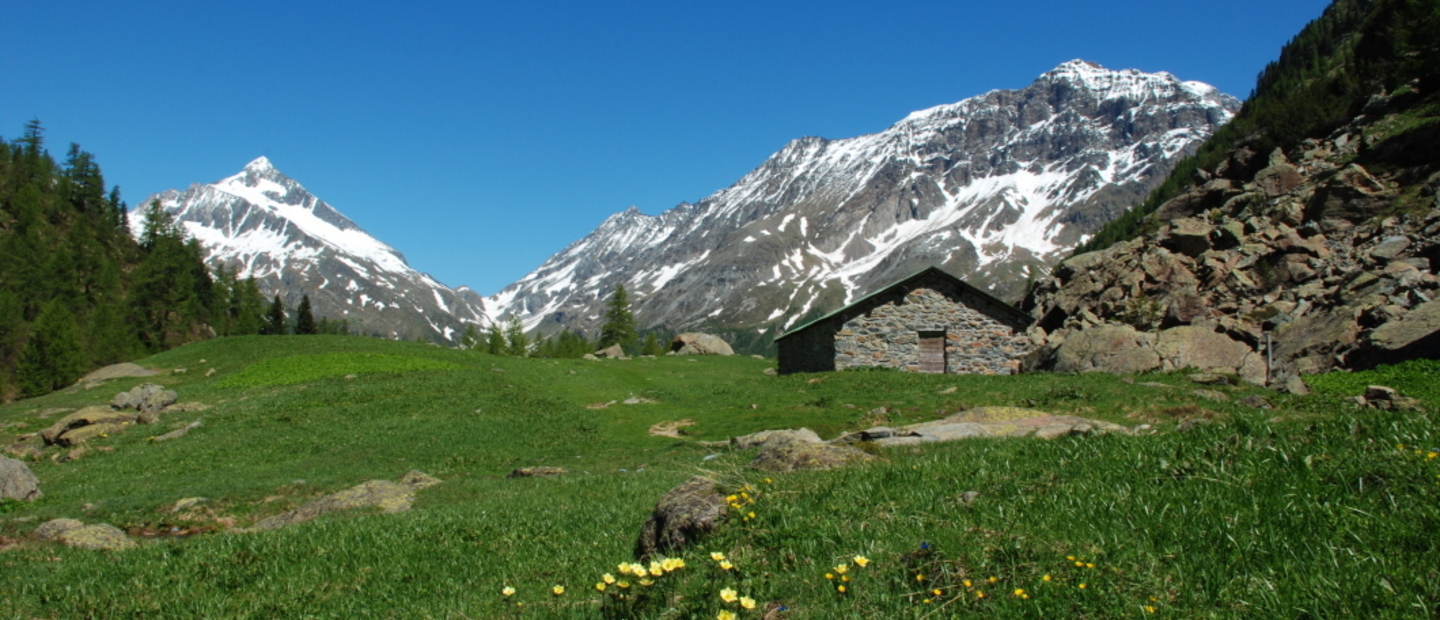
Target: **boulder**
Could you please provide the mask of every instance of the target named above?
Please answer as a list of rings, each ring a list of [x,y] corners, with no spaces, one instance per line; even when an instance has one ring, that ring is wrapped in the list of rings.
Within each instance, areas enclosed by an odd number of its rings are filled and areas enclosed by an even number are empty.
[[[1162,244],[1168,249],[1193,258],[1199,256],[1211,248],[1211,239],[1215,230],[1213,226],[1202,220],[1195,218],[1182,218],[1172,223],[1169,235],[1162,240]]]
[[[175,430],[159,435],[151,437],[148,441],[155,442],[163,442],[181,438],[187,434],[192,430],[202,425],[202,420],[195,420],[187,425]]]
[[[1356,368],[1369,368],[1382,363],[1395,363],[1411,359],[1440,357],[1440,298],[1420,304],[1408,311],[1402,318],[1384,323],[1369,333],[1362,347],[1347,359]]]
[[[759,453],[749,466],[753,469],[770,472],[783,472],[799,470],[830,469],[847,465],[852,463],[872,460],[874,457],[854,447],[802,441],[789,436],[774,436],[762,445]]]
[[[795,429],[769,430],[731,438],[730,444],[733,449],[743,450],[759,446],[772,439],[785,438],[783,439],[811,443],[823,443],[822,439],[813,431],[807,428]]]
[[[726,516],[727,503],[714,480],[700,476],[695,476],[661,496],[654,509],[643,525],[634,549],[634,556],[642,562],[657,554],[674,552],[690,545],[706,534],[715,529]]]
[[[1258,172],[1254,178],[1256,185],[1272,199],[1292,191],[1304,182],[1304,178],[1296,167],[1288,163],[1277,163]]]
[[[675,336],[670,345],[670,350],[677,355],[720,355],[724,356],[733,355],[734,351],[729,344],[717,336],[701,333],[683,333]]]
[[[157,411],[177,401],[177,394],[172,390],[166,390],[160,385],[145,383],[128,391],[117,394],[110,404],[115,409],[134,409],[144,412]]]
[[[41,431],[40,435],[46,444],[55,444],[59,442],[61,436],[72,430],[94,425],[103,425],[115,427],[122,427],[137,420],[137,415],[130,413],[115,411],[107,407],[87,407],[65,416],[47,428]]]
[[[0,455],[0,499],[11,499],[21,501],[32,501],[42,496],[38,479],[24,462]]]
[[[156,375],[158,371],[147,369],[133,363],[126,362],[103,367],[86,375],[79,380],[80,383],[91,384],[113,379],[121,378],[144,377]]]
[[[52,541],[58,539],[60,535],[67,531],[83,527],[84,523],[76,519],[64,518],[58,518],[46,522],[37,527],[30,535],[32,539],[44,541]]]
[[[1252,352],[1249,346],[1205,327],[1185,325],[1164,330],[1158,334],[1154,350],[1161,357],[1162,366],[1168,369],[1193,368],[1199,370],[1219,370],[1238,371],[1245,363],[1247,356]]]
[[[1150,336],[1136,331],[1132,326],[1107,324],[1093,327],[1069,334],[1056,351],[1054,371],[1059,372],[1106,372],[1118,374],[1138,373],[1159,368],[1161,364],[1160,357],[1151,346]]]
[[[124,431],[127,427],[121,424],[101,423],[80,427],[67,431],[58,437],[56,443],[63,446],[77,446],[96,438],[104,438]]]
[[[98,550],[122,550],[135,548],[139,545],[134,541],[123,531],[113,525],[100,523],[66,529],[58,534],[57,540],[67,546],[83,549]]]
[[[593,355],[598,358],[620,359],[626,357],[624,352],[619,344],[615,344],[608,347],[595,351]]]

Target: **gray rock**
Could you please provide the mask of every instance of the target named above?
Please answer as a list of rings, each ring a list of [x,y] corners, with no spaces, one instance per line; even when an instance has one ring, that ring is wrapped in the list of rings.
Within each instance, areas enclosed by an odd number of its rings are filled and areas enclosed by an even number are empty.
[[[598,358],[618,359],[625,357],[623,349],[617,344],[595,351],[593,355]]]
[[[795,429],[769,430],[731,438],[730,444],[733,449],[743,450],[759,446],[772,440],[795,441],[818,444],[824,442],[815,432],[807,428]]]
[[[0,499],[10,499],[22,501],[32,501],[44,495],[39,487],[39,480],[24,462],[0,455]]]
[[[874,457],[858,449],[847,446],[808,442],[786,437],[776,437],[765,442],[756,457],[749,465],[752,469],[770,472],[783,472],[801,470],[828,469],[840,467],[854,463],[872,460]]]
[[[1198,326],[1180,326],[1162,331],[1158,334],[1155,349],[1166,368],[1194,368],[1200,370],[1221,370],[1236,371],[1244,365],[1246,357],[1253,351],[1249,346],[1207,328]]]
[[[155,442],[163,442],[181,438],[187,434],[192,430],[201,426],[203,422],[197,419],[183,427],[157,436],[151,437],[148,441]]]
[[[1106,372],[1118,374],[1138,373],[1159,368],[1161,364],[1160,357],[1151,346],[1152,342],[1149,336],[1139,333],[1132,326],[1108,324],[1094,327],[1070,334],[1056,352],[1055,372]]]
[[[113,525],[101,523],[81,526],[65,530],[57,535],[57,540],[67,546],[83,549],[96,550],[124,550],[138,547],[137,543],[131,539],[126,533]]]
[[[670,345],[670,350],[677,355],[719,355],[726,356],[735,354],[732,347],[722,339],[713,335],[702,333],[683,333],[675,336]]]
[[[507,477],[512,478],[535,477],[553,477],[568,474],[568,470],[562,467],[544,466],[537,466],[514,469]]]
[[[1435,299],[1421,304],[1409,310],[1402,318],[1384,323],[1369,333],[1363,346],[1348,359],[1358,368],[1368,368],[1381,363],[1396,363],[1405,360],[1436,356],[1440,348],[1440,299]]]
[[[634,556],[643,562],[655,554],[671,553],[688,547],[713,530],[724,520],[728,505],[715,480],[695,475],[689,480],[672,489],[659,499],[654,509],[643,525],[634,549]]]
[[[30,535],[31,539],[46,541],[52,541],[58,539],[60,535],[67,531],[79,528],[84,526],[83,522],[75,519],[67,518],[58,518],[46,522],[37,527]]]
[[[1386,237],[1385,239],[1369,251],[1369,256],[1374,259],[1384,261],[1388,261],[1394,259],[1402,252],[1409,248],[1411,244],[1410,239],[1402,235]]]
[[[1395,401],[1399,396],[1399,392],[1393,388],[1386,386],[1371,385],[1367,387],[1364,396],[1366,400],[1371,402],[1380,400],[1389,401]]]

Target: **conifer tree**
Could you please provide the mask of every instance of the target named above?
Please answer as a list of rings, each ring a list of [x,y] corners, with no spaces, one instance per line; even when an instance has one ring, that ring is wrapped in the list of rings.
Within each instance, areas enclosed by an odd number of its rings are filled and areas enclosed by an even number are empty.
[[[274,298],[266,315],[260,331],[261,335],[284,335],[286,332],[286,316],[283,304],[278,294]]]
[[[510,355],[520,357],[526,356],[528,352],[528,341],[521,322],[518,317],[512,317],[506,329],[505,335],[507,343],[506,352]]]
[[[499,326],[498,323],[492,323],[488,331],[486,342],[485,351],[490,354],[495,355],[501,355],[505,354],[507,350],[506,339]]]
[[[317,333],[317,328],[311,307],[311,303],[307,294],[302,296],[302,299],[297,309],[297,315],[294,333],[298,335],[312,335]]]
[[[460,348],[470,350],[476,349],[481,343],[481,338],[479,333],[473,324],[467,324],[465,329],[459,341]]]
[[[644,355],[652,355],[657,356],[664,355],[665,350],[657,338],[656,333],[652,331],[647,333],[640,352]]]
[[[16,371],[17,383],[23,396],[36,396],[45,394],[74,382],[83,373],[86,363],[78,329],[74,317],[61,301],[57,299],[47,303],[36,322],[34,332],[26,344]]]
[[[623,349],[630,350],[634,349],[638,339],[635,328],[635,320],[631,311],[626,290],[622,284],[617,284],[611,299],[607,304],[599,344],[601,349],[618,343]]]

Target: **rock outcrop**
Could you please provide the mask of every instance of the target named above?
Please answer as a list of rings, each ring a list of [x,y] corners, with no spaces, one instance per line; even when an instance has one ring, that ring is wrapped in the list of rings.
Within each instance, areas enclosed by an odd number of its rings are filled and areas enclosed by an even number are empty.
[[[39,487],[39,480],[24,462],[6,457],[0,455],[0,500],[8,499],[22,501],[32,501],[44,495]]]
[[[364,508],[378,508],[381,512],[390,513],[409,510],[416,497],[416,491],[441,483],[438,479],[418,471],[410,471],[395,482],[384,480],[371,480],[350,488],[328,495],[305,504],[296,509],[261,520],[251,527],[238,530],[245,532],[271,530],[307,521],[331,512]]]
[[[1028,367],[1073,372],[1100,371],[1126,373],[1187,367],[1232,373],[1249,382],[1282,384],[1291,376],[1440,355],[1440,183],[1440,162],[1402,167],[1377,155],[1375,129],[1355,123],[1322,140],[1310,140],[1288,152],[1277,149],[1267,160],[1242,147],[1214,171],[1200,171],[1211,179],[1161,206],[1154,217],[1153,233],[1065,260],[1035,290],[1025,306],[1038,321],[1031,338],[1043,344]]]
[[[727,504],[715,480],[699,476],[695,476],[664,494],[645,522],[635,545],[634,554],[637,559],[643,561],[658,553],[667,553],[686,547],[717,527],[726,516]]]
[[[123,550],[135,548],[139,545],[123,531],[112,525],[103,523],[87,525],[77,519],[61,518],[49,521],[36,528],[31,535],[32,539],[57,542],[71,547],[94,550]]]

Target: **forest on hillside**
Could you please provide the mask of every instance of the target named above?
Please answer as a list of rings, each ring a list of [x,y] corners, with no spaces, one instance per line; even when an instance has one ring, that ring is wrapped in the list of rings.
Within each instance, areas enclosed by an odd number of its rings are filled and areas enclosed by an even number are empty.
[[[146,210],[144,229],[137,240],[127,226],[127,209],[117,186],[107,190],[100,167],[93,156],[73,143],[59,162],[45,148],[41,123],[30,120],[17,140],[0,140],[0,402],[41,394],[69,385],[93,368],[150,354],[216,335],[260,333],[266,304],[253,280],[240,280],[222,270],[213,273],[204,265],[202,248],[156,206]]]

